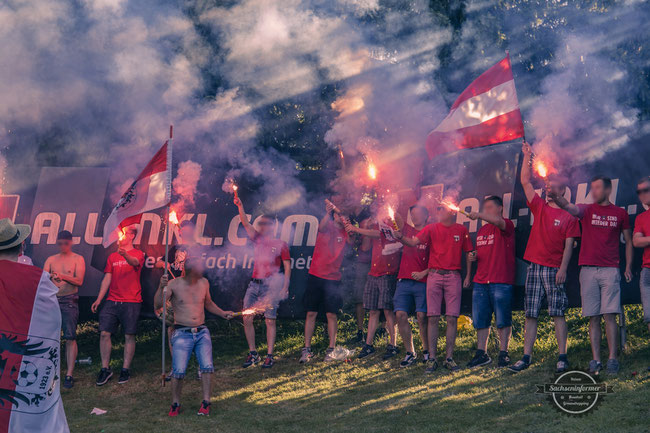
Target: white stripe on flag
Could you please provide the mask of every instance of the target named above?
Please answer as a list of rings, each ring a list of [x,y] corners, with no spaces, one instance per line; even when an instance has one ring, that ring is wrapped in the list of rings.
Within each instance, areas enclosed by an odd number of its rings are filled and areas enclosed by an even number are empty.
[[[475,96],[464,101],[444,119],[434,131],[443,133],[452,131],[477,125],[499,116],[510,112],[519,108],[515,87],[514,80],[511,80],[496,86],[486,92]]]

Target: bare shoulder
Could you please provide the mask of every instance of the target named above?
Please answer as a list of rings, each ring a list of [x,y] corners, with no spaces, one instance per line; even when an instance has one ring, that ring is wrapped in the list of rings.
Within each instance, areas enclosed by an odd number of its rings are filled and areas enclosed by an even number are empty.
[[[73,253],[73,257],[75,261],[79,262],[83,262],[85,261],[83,256],[79,254],[75,253]]]

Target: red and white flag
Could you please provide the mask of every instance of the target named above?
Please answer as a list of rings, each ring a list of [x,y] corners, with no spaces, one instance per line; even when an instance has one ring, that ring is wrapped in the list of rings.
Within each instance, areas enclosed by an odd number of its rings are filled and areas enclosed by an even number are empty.
[[[481,75],[466,88],[452,105],[449,115],[428,136],[426,142],[426,149],[430,159],[440,154],[457,150],[484,146],[515,139],[524,136],[524,129],[513,77],[509,55]]]
[[[171,200],[171,152],[166,141],[145,168],[122,196],[106,221],[103,232],[103,246],[107,247],[119,239],[119,235],[122,229],[130,225],[139,223],[143,213],[167,205]]]
[[[57,298],[58,288],[51,282],[49,274],[36,267],[7,260],[0,260],[0,318],[0,433],[36,432],[65,433],[69,431],[60,394],[60,359],[61,315]]]

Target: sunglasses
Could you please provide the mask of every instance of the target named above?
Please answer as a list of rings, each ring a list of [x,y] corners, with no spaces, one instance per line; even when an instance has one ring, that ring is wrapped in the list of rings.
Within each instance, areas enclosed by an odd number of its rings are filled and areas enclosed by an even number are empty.
[[[637,191],[636,191],[638,195],[639,195],[650,192],[650,188],[645,188],[641,189],[637,189]]]

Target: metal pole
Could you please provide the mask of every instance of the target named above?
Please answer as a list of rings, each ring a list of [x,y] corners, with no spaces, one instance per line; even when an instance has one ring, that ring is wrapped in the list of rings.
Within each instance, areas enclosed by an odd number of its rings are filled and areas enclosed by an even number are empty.
[[[173,130],[173,126],[170,125],[170,135],[168,143],[167,168],[169,173],[168,180],[168,184],[169,200],[166,208],[165,237],[165,251],[164,276],[168,277],[168,271],[169,237],[169,219],[171,204],[171,172],[172,150]],[[166,339],[166,298],[167,286],[164,286],[162,295],[163,299],[162,328],[162,365],[161,370],[162,384],[163,388],[165,385],[166,367],[165,363],[166,357],[166,348],[167,344]]]

